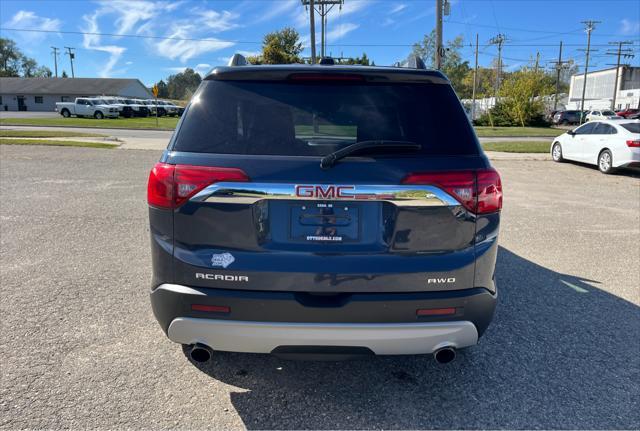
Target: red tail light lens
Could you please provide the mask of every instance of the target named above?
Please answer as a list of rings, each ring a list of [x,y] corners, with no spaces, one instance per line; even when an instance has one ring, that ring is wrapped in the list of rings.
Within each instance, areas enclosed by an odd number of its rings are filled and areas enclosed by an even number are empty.
[[[151,171],[148,184],[148,204],[154,206],[164,208],[176,208],[184,203],[191,197],[210,184],[226,181],[249,181],[248,177],[242,170],[235,168],[193,166],[189,165],[172,165],[158,162]]]
[[[640,148],[640,140],[627,140],[626,143],[627,146],[631,148]]]
[[[403,181],[403,184],[420,185],[434,185],[440,187],[453,196],[469,210],[475,212],[476,203],[475,190],[475,174],[471,171],[454,171],[452,172],[422,173],[409,174]]]
[[[495,169],[487,169],[476,171],[461,171],[426,173],[416,173],[408,175],[402,182],[404,184],[415,184],[434,185],[443,189],[454,197],[466,208],[470,211],[477,214],[483,214],[500,211],[502,207],[502,186],[499,174]]]
[[[500,211],[502,207],[502,202],[503,196],[501,180],[499,173],[493,169],[478,171],[477,174],[477,214],[483,214]]]

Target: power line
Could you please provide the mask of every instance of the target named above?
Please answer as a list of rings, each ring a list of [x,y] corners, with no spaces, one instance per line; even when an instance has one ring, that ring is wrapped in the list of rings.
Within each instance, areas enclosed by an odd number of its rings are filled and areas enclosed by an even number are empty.
[[[162,36],[126,34],[74,31],[13,28],[0,27],[0,31],[8,31],[46,33],[57,34],[90,35],[112,37],[123,37],[145,39],[185,41],[214,42],[224,41],[222,39],[200,38],[189,38]],[[327,44],[327,47],[413,47],[413,43],[394,44],[352,43],[335,43],[333,44]],[[502,45],[512,47],[556,47],[558,44],[529,44],[505,43]],[[262,45],[262,41],[228,40],[228,42],[239,44],[249,44]],[[564,44],[565,47],[580,47],[584,44]],[[608,47],[608,44],[593,44],[590,46],[599,47]],[[634,44],[640,46],[640,42],[635,41]]]
[[[595,24],[600,23],[600,21],[587,20],[589,21],[581,21],[586,27],[585,29],[588,35],[588,38],[586,52],[585,69],[583,81],[583,87],[581,101],[581,109],[580,122],[582,125],[583,117],[582,113],[584,110],[584,103],[586,88],[587,77],[589,61],[589,57],[591,44],[591,33],[595,28]]]
[[[616,42],[610,42],[610,44],[617,44],[618,46],[617,53],[609,51],[605,54],[610,55],[616,55],[617,57],[615,76],[615,79],[613,91],[613,95],[611,105],[611,110],[615,109],[615,105],[618,88],[619,74],[621,55],[622,57],[623,53],[625,58],[634,58],[633,51],[627,48],[623,49],[623,45],[629,45],[632,43],[628,41],[620,41]]]

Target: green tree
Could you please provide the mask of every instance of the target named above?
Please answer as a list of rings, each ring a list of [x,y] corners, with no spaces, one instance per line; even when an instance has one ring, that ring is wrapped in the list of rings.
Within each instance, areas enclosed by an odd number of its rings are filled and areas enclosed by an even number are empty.
[[[15,77],[19,76],[20,68],[20,63],[23,56],[22,52],[17,47],[13,40],[4,38],[0,38],[0,76],[9,77]]]
[[[68,76],[65,70],[63,70],[61,76],[63,78],[68,78]]]
[[[299,33],[293,28],[287,27],[281,30],[269,33],[263,39],[262,53],[260,55],[248,57],[247,62],[254,64],[284,64],[301,63],[302,61],[299,56],[303,49]]]
[[[501,110],[509,119],[511,123],[519,125],[523,127],[534,124],[543,116],[544,108],[544,104],[541,96],[551,94],[554,90],[553,83],[546,79],[545,74],[542,70],[529,67],[524,67],[505,78],[501,85],[499,93],[500,98],[499,103]]]
[[[167,80],[167,98],[183,100],[190,98],[202,81],[200,75],[190,68],[186,68],[183,72],[169,76]]]
[[[40,66],[35,70],[34,75],[36,77],[44,77],[49,78],[53,76],[52,72],[48,67],[44,66]]]
[[[156,83],[156,84],[158,88],[158,98],[169,98],[169,91],[167,83],[164,82],[164,80],[160,80],[160,81]]]
[[[471,69],[469,65],[468,61],[463,61],[461,51],[463,44],[463,37],[459,35],[456,38],[445,43],[445,54],[443,58],[441,71],[448,77],[460,98],[467,98],[471,97],[471,87],[468,86],[465,79]],[[436,46],[435,29],[430,33],[425,35],[421,42],[414,44],[412,53],[420,57],[428,67],[435,68],[435,52]]]
[[[20,62],[21,64],[22,77],[34,77],[38,67],[37,63],[34,59],[24,56],[23,55]]]
[[[366,53],[363,52],[362,57],[349,58],[340,62],[341,64],[354,65],[364,65],[366,66],[373,65]]]

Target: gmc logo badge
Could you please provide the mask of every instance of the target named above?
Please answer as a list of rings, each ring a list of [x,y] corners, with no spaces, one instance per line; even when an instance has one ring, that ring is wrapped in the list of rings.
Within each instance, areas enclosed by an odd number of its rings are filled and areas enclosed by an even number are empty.
[[[345,198],[354,199],[355,186],[346,186],[324,185],[295,185],[295,193],[296,197],[322,199],[336,199]]]

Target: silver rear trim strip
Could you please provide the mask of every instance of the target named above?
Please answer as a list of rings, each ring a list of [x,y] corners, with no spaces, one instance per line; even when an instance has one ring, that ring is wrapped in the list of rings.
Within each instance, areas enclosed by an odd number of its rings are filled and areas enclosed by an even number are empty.
[[[409,354],[428,354],[446,346],[461,348],[477,344],[478,336],[475,325],[468,321],[420,323],[359,324],[345,323],[330,324],[326,323],[296,323],[239,321],[190,318],[175,318],[168,328],[168,338],[176,343],[187,344],[202,343],[215,350],[251,353],[269,353],[279,346],[331,346],[366,347],[380,355]]]
[[[264,199],[304,200],[331,201],[335,200],[358,201],[383,201],[390,202],[398,206],[460,206],[460,202],[444,191],[434,186],[424,185],[320,185],[276,183],[221,182],[210,185],[189,199],[194,202],[205,202],[251,204]]]

